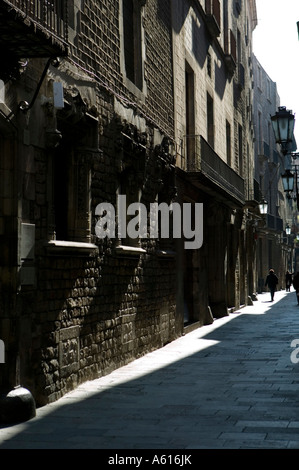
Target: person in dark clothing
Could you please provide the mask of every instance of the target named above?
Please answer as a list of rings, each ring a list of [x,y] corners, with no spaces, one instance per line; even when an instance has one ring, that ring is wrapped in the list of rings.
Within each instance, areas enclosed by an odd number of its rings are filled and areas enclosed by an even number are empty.
[[[292,284],[292,274],[288,271],[287,270],[285,278],[286,286],[286,292],[290,292],[290,288]]]
[[[298,273],[294,276],[293,281],[293,286],[296,292],[296,295],[298,304],[299,306],[299,272],[296,272]]]
[[[270,290],[271,296],[271,301],[275,300],[274,299],[274,294],[276,290],[276,287],[278,283],[278,278],[274,272],[274,270],[272,269],[270,269],[269,273],[266,279],[265,286],[268,286]]]

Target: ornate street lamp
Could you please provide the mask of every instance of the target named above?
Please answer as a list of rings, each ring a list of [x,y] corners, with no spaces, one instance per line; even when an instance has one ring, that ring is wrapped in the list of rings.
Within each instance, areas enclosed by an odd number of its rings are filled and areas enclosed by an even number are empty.
[[[288,144],[293,141],[293,135],[295,120],[295,118],[291,111],[286,109],[286,107],[279,107],[277,111],[274,116],[271,116],[272,124],[276,142],[280,144],[282,148],[282,152],[285,156],[288,152]]]
[[[288,193],[287,197],[289,198],[291,197],[289,193],[293,191],[294,187],[294,175],[288,168],[282,176],[281,174],[283,186],[284,188],[284,192],[286,192]]]
[[[291,228],[287,223],[286,227],[285,231],[286,229],[286,234],[289,235],[291,234]]]
[[[268,205],[267,201],[263,198],[261,202],[259,203],[259,207],[260,213],[264,215],[265,214],[267,214],[268,209]]]

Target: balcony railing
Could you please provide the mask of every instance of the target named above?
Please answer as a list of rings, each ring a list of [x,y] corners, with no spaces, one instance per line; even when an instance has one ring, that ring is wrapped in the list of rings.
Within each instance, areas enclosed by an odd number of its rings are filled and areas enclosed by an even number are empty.
[[[232,197],[242,204],[245,204],[245,190],[244,179],[223,161],[203,137],[199,135],[193,136],[185,136],[185,143],[186,167],[187,172],[193,173],[197,173],[199,177],[203,176],[207,183],[207,184],[211,184],[227,195]]]
[[[68,23],[68,2],[64,0],[0,0],[0,55],[18,57],[44,57],[65,54],[67,49]]]
[[[61,38],[65,40],[67,39],[67,30],[66,26],[68,2],[65,0],[4,0],[4,2],[14,7],[22,13],[26,15],[26,17],[32,20],[37,24],[50,32],[57,34]]]

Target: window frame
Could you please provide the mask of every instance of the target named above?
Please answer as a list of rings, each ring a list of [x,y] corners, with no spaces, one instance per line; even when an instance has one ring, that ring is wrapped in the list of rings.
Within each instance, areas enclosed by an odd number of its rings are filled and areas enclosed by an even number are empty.
[[[138,97],[140,99],[144,99],[146,92],[146,83],[144,74],[145,52],[145,46],[144,29],[143,24],[145,0],[121,0],[120,5],[120,19],[119,23],[120,33],[120,48],[121,52],[120,57],[120,66],[123,77],[124,83],[128,90]],[[131,78],[127,72],[126,63],[126,56],[125,37],[126,33],[124,24],[125,20],[124,11],[124,5],[126,1],[132,2],[133,10],[133,16],[132,21],[134,40],[133,49],[135,76]]]

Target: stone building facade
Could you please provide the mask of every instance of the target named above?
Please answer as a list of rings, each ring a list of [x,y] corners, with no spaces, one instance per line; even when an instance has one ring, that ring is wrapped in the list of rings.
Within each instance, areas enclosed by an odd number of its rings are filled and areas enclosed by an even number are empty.
[[[256,25],[256,9],[254,1],[214,1],[174,2],[174,32],[175,80],[177,84],[175,96],[175,135],[178,146],[177,164],[178,185],[180,198],[204,203],[204,245],[200,251],[182,254],[181,262],[183,275],[181,290],[187,321],[203,324],[211,318],[225,315],[229,311],[247,303],[249,298],[256,292],[254,224],[255,216],[251,214],[258,204],[258,186],[253,177],[254,173],[252,67],[251,61],[252,33]],[[190,284],[193,291],[190,297]]]
[[[51,46],[49,61],[47,46],[50,25],[44,25],[39,32],[44,49],[38,54],[34,52],[18,75],[13,68],[10,77],[2,76],[4,90],[1,142],[1,242],[1,336],[6,348],[6,358],[0,385],[11,387],[20,383],[30,389],[39,405],[55,400],[81,382],[109,372],[181,335],[184,327],[176,315],[176,282],[174,249],[169,239],[163,246],[157,237],[130,238],[116,230],[115,236],[96,237],[96,226],[106,214],[98,210],[100,204],[106,203],[115,209],[115,220],[119,222],[121,210],[126,215],[126,208],[117,207],[117,202],[140,203],[149,211],[150,203],[163,202],[169,204],[175,197],[175,171],[172,64],[172,30],[169,1],[68,1],[67,15],[58,9],[60,2],[51,2],[56,22],[67,22],[67,36]],[[15,1],[15,26],[25,28],[21,2]],[[133,214],[123,221],[125,225],[134,219]],[[39,11],[31,11],[30,15],[38,17]],[[4,9],[3,18],[10,13]]]
[[[292,198],[288,199],[284,193],[281,176],[285,168],[290,168],[291,162],[291,157],[284,157],[275,141],[271,118],[277,112],[280,105],[280,98],[278,93],[277,84],[273,82],[254,54],[252,58],[254,83],[254,107],[255,139],[255,178],[259,183],[261,195],[268,203],[268,210],[266,215],[262,216],[257,222],[256,236],[257,240],[257,268],[258,292],[265,290],[265,279],[269,269],[273,268],[279,277],[279,288],[285,288],[285,274],[287,270],[293,273],[293,239],[295,231],[293,229],[293,235],[287,236],[285,227],[289,224],[291,228],[294,224],[294,207],[295,203]]]
[[[6,67],[1,70],[0,155],[1,184],[0,191],[0,336],[5,345],[5,364],[1,366],[0,387],[5,390],[20,384],[30,389],[38,405],[54,401],[83,381],[98,377],[182,335],[187,328],[208,323],[247,302],[248,295],[255,293],[253,227],[249,209],[257,204],[253,174],[253,143],[251,77],[251,35],[256,19],[254,0],[202,1],[150,0],[26,1],[3,1],[0,12],[1,54],[6,56]],[[161,223],[174,217],[170,204],[203,204],[203,247],[186,251],[183,239],[173,232],[179,227],[171,223],[168,237],[161,232]],[[167,209],[160,222],[160,230],[152,227],[151,208],[163,203]],[[13,44],[7,38],[7,24],[17,29]]]

